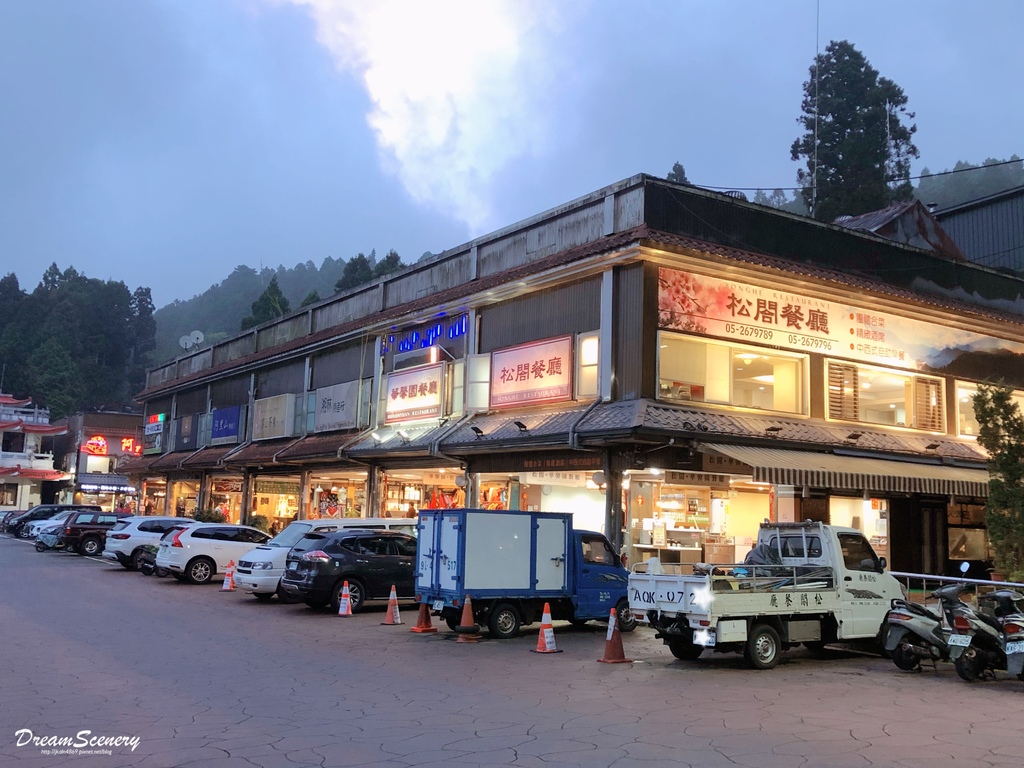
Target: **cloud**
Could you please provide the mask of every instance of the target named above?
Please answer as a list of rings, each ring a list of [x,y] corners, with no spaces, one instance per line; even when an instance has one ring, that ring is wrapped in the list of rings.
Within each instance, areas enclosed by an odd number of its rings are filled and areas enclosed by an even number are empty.
[[[318,41],[330,52],[339,68],[361,79],[372,104],[367,120],[374,133],[386,169],[397,177],[414,200],[467,223],[473,231],[482,231],[491,224],[491,199],[503,170],[518,158],[535,154],[544,146],[549,127],[544,106],[553,84],[555,41],[560,21],[556,4],[539,0],[440,0],[433,2],[398,0],[285,0],[307,8],[316,24]]]

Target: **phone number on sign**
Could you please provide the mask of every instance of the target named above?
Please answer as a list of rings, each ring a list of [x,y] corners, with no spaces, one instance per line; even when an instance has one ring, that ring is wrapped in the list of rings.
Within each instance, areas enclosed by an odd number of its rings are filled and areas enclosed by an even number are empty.
[[[736,334],[742,337],[756,338],[758,339],[771,340],[774,335],[774,330],[756,327],[733,323],[725,323],[725,332],[731,334]]]
[[[824,339],[794,334],[788,335],[788,344],[796,346],[808,347],[817,349],[832,350],[832,341],[828,339]]]

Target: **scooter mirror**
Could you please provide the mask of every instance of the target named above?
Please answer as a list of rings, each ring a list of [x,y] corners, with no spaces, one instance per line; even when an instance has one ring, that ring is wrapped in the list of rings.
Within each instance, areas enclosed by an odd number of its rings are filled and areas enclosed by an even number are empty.
[[[968,562],[962,562],[959,569],[962,574],[966,574],[970,567]]]

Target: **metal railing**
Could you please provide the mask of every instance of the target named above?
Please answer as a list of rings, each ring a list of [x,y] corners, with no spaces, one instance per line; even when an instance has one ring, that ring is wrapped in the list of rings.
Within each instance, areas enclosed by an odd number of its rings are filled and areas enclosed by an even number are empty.
[[[931,592],[945,584],[952,583],[963,583],[975,586],[973,601],[964,600],[976,603],[979,596],[998,589],[1009,588],[1024,593],[1024,583],[1016,582],[984,580],[953,576],[943,576],[905,572],[888,571],[907,589],[910,598],[919,603],[926,605],[938,601],[930,598]],[[967,598],[966,592],[960,599]]]

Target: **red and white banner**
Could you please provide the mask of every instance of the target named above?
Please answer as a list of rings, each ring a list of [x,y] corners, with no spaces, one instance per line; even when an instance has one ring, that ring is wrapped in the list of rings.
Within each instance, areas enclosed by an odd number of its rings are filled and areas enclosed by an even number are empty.
[[[385,409],[385,423],[389,424],[431,418],[440,418],[443,414],[443,387],[445,362],[388,373],[386,386],[387,398]]]
[[[565,336],[530,343],[495,351],[491,357],[491,368],[489,408],[494,409],[571,400],[573,395],[573,336]]]

